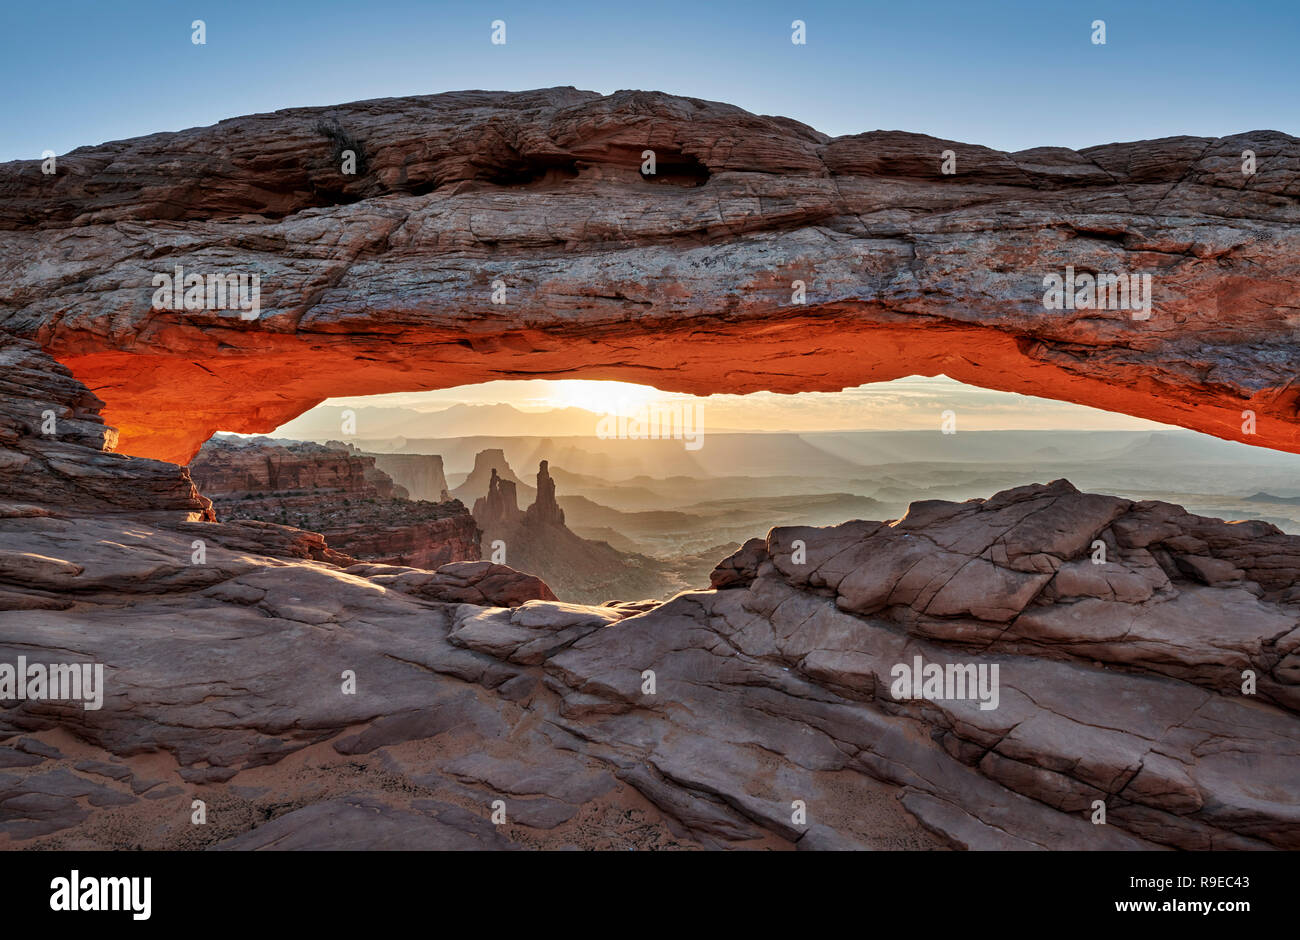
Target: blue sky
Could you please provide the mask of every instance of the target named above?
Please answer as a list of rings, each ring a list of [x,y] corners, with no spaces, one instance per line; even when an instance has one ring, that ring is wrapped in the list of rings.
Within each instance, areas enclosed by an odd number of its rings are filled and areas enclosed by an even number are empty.
[[[675,0],[518,2],[334,2],[193,0],[32,3],[9,0],[0,11],[0,77],[7,92],[0,107],[0,160],[27,158],[124,137],[212,123],[229,116],[281,108],[469,88],[520,89],[570,84],[607,93],[622,88],[653,89],[730,102],[756,112],[791,116],[832,134],[900,128],[1011,150],[1040,145],[1087,146],[1098,143],[1182,134],[1216,135],[1266,127],[1300,134],[1296,49],[1300,36],[1300,0],[1230,2],[1114,0],[933,0],[929,2],[679,2]],[[189,24],[196,18],[207,23],[207,45],[192,45]],[[507,45],[489,43],[491,20],[507,21]],[[807,45],[792,45],[790,23],[797,18],[807,22]],[[1091,43],[1092,20],[1106,20],[1107,45]]]

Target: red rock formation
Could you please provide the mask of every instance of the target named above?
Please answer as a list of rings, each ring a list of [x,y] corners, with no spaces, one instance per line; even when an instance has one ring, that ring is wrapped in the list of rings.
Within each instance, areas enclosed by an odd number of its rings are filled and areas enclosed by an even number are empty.
[[[664,598],[686,587],[669,563],[641,555],[622,552],[603,541],[584,539],[566,527],[546,460],[540,460],[535,501],[523,512],[518,507],[514,475],[500,450],[486,450],[476,455],[476,475],[481,467],[489,468],[488,493],[474,502],[473,517],[482,531],[481,552],[490,558],[504,545],[505,558],[511,567],[537,575],[564,600],[600,604],[613,599]],[[474,473],[461,490],[469,487],[476,477]]]
[[[83,148],[60,158],[57,176],[43,176],[36,160],[7,164],[0,173],[0,258],[12,274],[0,288],[0,327],[38,340],[102,396],[124,452],[185,462],[215,430],[267,431],[331,395],[409,391],[523,376],[622,379],[693,393],[830,390],[914,374],[940,374],[986,387],[1078,402],[1276,448],[1300,452],[1300,384],[1295,383],[1294,285],[1300,280],[1299,140],[1270,130],[1217,139],[1191,137],[1009,154],[921,135],[881,131],[832,139],[789,119],[756,116],[727,105],[643,91],[599,96],[569,88],[517,93],[466,92],[253,115],[210,127]],[[228,311],[152,311],[152,277],[176,267],[203,274],[260,274],[260,317],[247,321]],[[1154,313],[1139,321],[1123,310],[1045,310],[1044,276],[1079,271],[1152,275]],[[342,177],[336,159],[341,139],[356,144],[361,170]],[[660,171],[652,180],[638,172],[644,149],[655,150]],[[1256,153],[1258,173],[1242,176],[1241,152]],[[956,154],[956,174],[941,173],[943,151]],[[1244,433],[1243,410],[1256,414],[1255,435]],[[806,285],[806,304],[792,303],[796,280]]]
[[[350,524],[337,521],[323,533],[329,543],[357,559],[370,562],[435,570],[447,564],[478,561],[480,555],[478,529],[470,513],[458,502],[437,504],[450,512],[440,518],[420,519],[420,515],[429,510],[416,510],[413,514],[408,507],[392,506],[392,515],[375,517],[368,512],[354,514],[359,520]]]
[[[374,458],[357,456],[343,445],[285,441],[263,438],[244,440],[233,438],[213,438],[190,463],[189,469],[202,491],[211,498],[223,500],[247,499],[256,495],[271,495],[310,491],[327,496],[342,494],[360,499],[372,498],[391,499],[395,496],[393,481],[384,474],[374,475]]]
[[[530,502],[535,496],[535,491],[518,477],[510,466],[501,448],[490,448],[476,452],[474,466],[467,478],[458,486],[451,490],[451,495],[466,502],[482,495],[491,495],[492,476],[499,476],[502,482],[509,483],[515,496],[510,505],[517,507],[519,497]]]
[[[329,441],[325,446],[337,450],[341,450],[358,457],[369,457],[369,464],[365,470],[365,480],[385,499],[397,498],[405,500],[413,498],[409,490],[398,482],[391,476],[378,467],[376,456],[363,453],[359,447],[349,443],[337,441]]]
[[[536,497],[535,501],[525,512],[525,523],[532,527],[551,526],[563,527],[565,523],[564,513],[558,504],[555,493],[555,484],[549,473],[549,464],[547,460],[540,460],[537,476]]]
[[[500,476],[495,466],[490,472],[487,494],[475,501],[472,513],[481,528],[485,530],[496,530],[518,526],[523,520],[524,514],[519,510],[515,483]]]
[[[479,533],[473,519],[458,500],[441,503],[409,500],[385,473],[376,468],[374,456],[361,455],[348,445],[279,441],[262,438],[249,441],[218,439],[206,443],[189,468],[201,491],[211,499],[221,520],[247,519],[278,523],[321,533],[333,548],[354,558],[377,563],[433,569],[448,563],[479,559]]]
[[[115,605],[114,597],[164,589],[202,590],[242,574],[280,568],[279,558],[342,567],[357,566],[357,559],[330,546],[319,532],[249,518],[215,522],[213,502],[199,494],[187,468],[105,451],[116,432],[101,421],[99,400],[35,344],[0,333],[0,611],[71,610],[90,596]],[[404,528],[420,535],[417,546],[405,546],[435,567],[440,554],[476,559],[478,531],[462,505],[454,501],[438,505],[389,498],[390,524],[383,526],[381,492],[392,492],[391,480],[374,470],[370,458],[351,455],[345,445],[294,444],[289,446],[218,440],[205,449],[203,460],[222,508],[258,506],[261,515],[311,512],[339,523],[344,539],[366,548],[366,540],[389,534],[387,546],[374,552],[377,559],[391,554]],[[392,566],[383,569],[391,575],[416,574],[424,597],[435,597],[441,585],[457,598],[469,591],[482,602],[496,604],[554,597],[538,579],[500,566],[453,567],[445,575]],[[67,563],[46,551],[50,543],[77,544],[84,563]],[[253,489],[278,486],[321,487],[277,500]],[[430,506],[432,522],[417,519]],[[353,497],[351,509],[337,505]],[[356,521],[369,514],[368,526]],[[379,570],[373,560],[364,569]]]
[[[66,368],[55,363],[34,344],[0,333],[0,499],[41,506],[75,507],[78,511],[109,513],[142,512],[189,520],[213,520],[211,502],[199,495],[186,469],[167,463],[111,453],[118,434],[104,423],[98,412],[103,403],[72,376]]]

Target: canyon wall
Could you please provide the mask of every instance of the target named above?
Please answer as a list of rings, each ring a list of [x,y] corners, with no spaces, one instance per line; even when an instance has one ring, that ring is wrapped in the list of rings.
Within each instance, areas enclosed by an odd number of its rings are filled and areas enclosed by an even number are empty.
[[[322,533],[331,547],[361,561],[434,569],[451,562],[479,560],[478,527],[460,501],[437,502],[405,499],[405,490],[375,466],[376,457],[354,453],[347,445],[255,439],[246,441],[222,437],[206,443],[189,468],[200,490],[212,500],[217,517],[223,520],[248,519],[272,522]]]
[[[412,499],[439,502],[449,498],[442,457],[438,455],[410,454],[372,454],[376,468],[389,476],[399,486],[403,487]]]

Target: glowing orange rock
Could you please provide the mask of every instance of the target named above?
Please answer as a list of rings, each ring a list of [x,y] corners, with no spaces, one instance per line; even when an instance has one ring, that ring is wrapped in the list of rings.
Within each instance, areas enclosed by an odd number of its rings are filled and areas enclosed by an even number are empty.
[[[1299,453],[1295,284],[1300,283],[1300,139],[1274,131],[1007,153],[913,134],[881,131],[833,139],[789,119],[756,116],[727,105],[638,91],[601,96],[568,88],[519,93],[465,92],[254,115],[206,128],[85,148],[61,158],[57,176],[44,177],[36,160],[0,168],[0,258],[9,274],[0,297],[0,329],[41,342],[100,397],[124,452],[185,463],[214,430],[267,432],[327,397],[440,388],[495,379],[576,377],[633,381],[682,392],[827,391],[914,374],[944,374],[971,384],[1085,404]],[[153,279],[179,267],[202,278],[258,275],[257,319],[242,319],[239,308],[154,309]],[[1045,285],[1066,273],[1150,277],[1152,309],[1052,308]],[[357,174],[341,174],[340,148],[357,152]],[[641,173],[646,149],[655,153],[656,174]],[[1245,150],[1255,154],[1254,175],[1242,172]]]

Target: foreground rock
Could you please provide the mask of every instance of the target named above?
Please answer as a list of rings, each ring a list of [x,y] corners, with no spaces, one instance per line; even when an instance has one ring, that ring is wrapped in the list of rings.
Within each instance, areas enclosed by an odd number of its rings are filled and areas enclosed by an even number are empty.
[[[894,130],[832,138],[787,118],[757,116],[728,105],[650,92],[597,93],[557,88],[530,92],[463,92],[283,111],[75,150],[48,176],[37,159],[0,166],[0,328],[37,340],[104,396],[124,452],[185,463],[215,430],[267,432],[328,397],[447,387],[495,379],[575,376],[632,381],[693,393],[831,390],[913,374],[946,375],[972,384],[1092,405],[1300,453],[1293,286],[1300,280],[1300,140],[1277,131],[1106,144],[1079,152],[1047,146],[1011,154]],[[1136,320],[1131,309],[1046,309],[1044,277],[1079,274],[1151,275],[1151,316]],[[154,277],[179,268],[184,276],[259,275],[259,309],[153,310]],[[357,155],[357,174],[341,173],[345,149]],[[640,173],[647,148],[656,155],[655,175]],[[1244,151],[1255,154],[1255,175],[1242,174]],[[948,150],[956,173],[942,172]]]
[[[0,707],[0,845],[9,848],[688,848],[1300,848],[1300,742],[1295,581],[1300,541],[1259,522],[1230,524],[1188,515],[1174,506],[1079,493],[1064,481],[1009,490],[985,501],[916,503],[902,520],[774,530],[718,566],[715,589],[685,593],[664,604],[572,605],[548,600],[544,585],[483,561],[430,572],[391,566],[333,564],[292,527],[209,523],[181,468],[171,467],[170,509],[149,511],[130,482],[166,479],[165,465],[104,453],[99,431],[52,442],[40,434],[35,401],[65,401],[75,428],[94,428],[94,399],[29,344],[10,343],[0,411],[7,415],[0,510],[0,663],[102,663],[102,707],[29,698]],[[962,698],[900,697],[895,671],[921,664],[998,668],[998,684]],[[89,466],[116,482],[124,504],[60,485],[58,474]],[[37,461],[52,483],[17,503],[15,479]],[[208,823],[192,825],[192,800],[205,800]],[[1242,673],[1254,673],[1255,694],[1242,694]],[[195,538],[207,545],[203,563],[192,561]],[[297,537],[305,555],[282,552]]]

